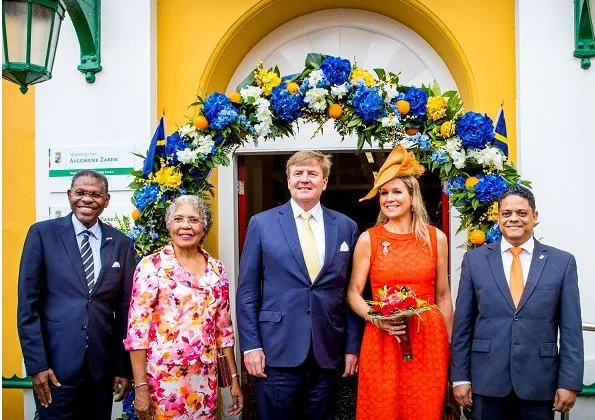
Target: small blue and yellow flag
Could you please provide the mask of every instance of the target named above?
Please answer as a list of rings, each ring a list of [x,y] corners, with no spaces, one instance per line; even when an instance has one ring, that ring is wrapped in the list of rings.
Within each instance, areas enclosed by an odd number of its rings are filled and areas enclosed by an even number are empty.
[[[157,149],[164,149],[165,141],[165,127],[164,116],[162,116],[153,136],[144,162],[142,175],[144,179],[147,179],[153,170],[153,166],[155,159],[156,151],[159,153]]]
[[[494,131],[494,135],[493,146],[499,148],[508,158],[508,151],[507,136],[506,123],[504,113],[503,106],[501,105],[496,121]]]

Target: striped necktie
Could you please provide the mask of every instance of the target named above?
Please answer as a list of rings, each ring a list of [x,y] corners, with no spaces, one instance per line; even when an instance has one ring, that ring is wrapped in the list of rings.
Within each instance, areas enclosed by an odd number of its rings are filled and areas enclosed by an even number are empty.
[[[514,247],[509,249],[509,252],[513,255],[513,259],[510,272],[510,280],[509,285],[512,298],[514,303],[517,308],[521,298],[524,288],[524,281],[523,277],[522,266],[519,255],[523,250],[523,248]]]
[[[83,266],[86,280],[89,292],[92,290],[95,284],[94,269],[94,264],[93,253],[89,241],[89,237],[91,233],[87,230],[82,232],[83,236],[81,247],[81,258],[83,262]]]
[[[301,243],[302,250],[308,273],[312,282],[315,280],[320,271],[320,265],[318,252],[314,233],[310,225],[309,220],[312,216],[309,212],[304,212],[299,216],[303,219]]]

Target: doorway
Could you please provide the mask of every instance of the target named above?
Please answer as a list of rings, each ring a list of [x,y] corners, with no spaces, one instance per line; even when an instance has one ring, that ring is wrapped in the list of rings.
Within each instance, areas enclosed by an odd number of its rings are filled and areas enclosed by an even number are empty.
[[[321,205],[345,214],[356,222],[361,232],[375,225],[379,210],[378,197],[360,203],[359,199],[367,194],[373,184],[374,177],[391,151],[368,151],[356,153],[352,150],[335,151],[321,151],[331,155],[332,165],[327,188],[322,194]],[[248,221],[255,214],[286,203],[291,198],[287,186],[286,163],[293,152],[284,151],[275,153],[237,155],[238,195],[238,233],[240,256],[243,248]],[[423,197],[430,219],[431,224],[448,233],[449,212],[448,207],[448,197],[444,196],[438,175],[427,171],[419,180]],[[357,377],[342,378],[337,398],[335,420],[351,420],[355,418],[355,410],[357,383]],[[255,378],[248,376],[242,363],[243,388],[245,397],[245,408],[243,414],[245,419],[256,419]],[[363,293],[372,296],[368,290]]]

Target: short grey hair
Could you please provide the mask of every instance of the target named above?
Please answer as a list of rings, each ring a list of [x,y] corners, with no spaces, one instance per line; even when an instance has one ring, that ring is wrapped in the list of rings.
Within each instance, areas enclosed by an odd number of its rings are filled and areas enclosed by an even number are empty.
[[[212,225],[211,212],[210,208],[198,195],[182,195],[177,197],[176,197],[168,207],[166,211],[165,218],[167,229],[170,230],[170,225],[174,214],[178,207],[184,204],[189,204],[199,213],[204,221],[203,235],[201,241],[206,237]]]

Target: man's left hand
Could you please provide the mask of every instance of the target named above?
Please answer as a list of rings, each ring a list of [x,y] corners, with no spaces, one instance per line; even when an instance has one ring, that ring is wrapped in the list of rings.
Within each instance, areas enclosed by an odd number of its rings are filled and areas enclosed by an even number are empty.
[[[126,396],[130,389],[130,380],[126,378],[115,376],[113,384],[113,392],[116,396],[114,400],[116,402],[122,401]],[[121,387],[118,392],[118,388],[119,384]]]
[[[342,377],[346,377],[355,375],[358,371],[358,355],[356,354],[345,354],[345,370],[342,376]]]
[[[574,405],[576,400],[577,395],[577,391],[559,388],[556,392],[554,402],[553,411],[563,412],[561,413],[566,412],[570,410]]]

